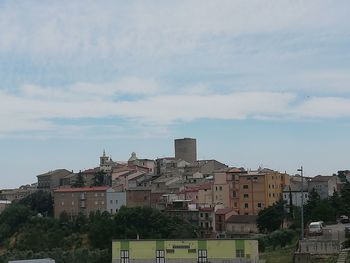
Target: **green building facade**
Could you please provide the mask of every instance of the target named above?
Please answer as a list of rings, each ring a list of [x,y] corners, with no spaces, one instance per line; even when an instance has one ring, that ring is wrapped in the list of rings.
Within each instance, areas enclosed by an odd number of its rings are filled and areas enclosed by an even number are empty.
[[[114,240],[112,243],[112,263],[196,263],[257,263],[259,258],[258,253],[258,240],[226,239],[211,239],[209,240]]]

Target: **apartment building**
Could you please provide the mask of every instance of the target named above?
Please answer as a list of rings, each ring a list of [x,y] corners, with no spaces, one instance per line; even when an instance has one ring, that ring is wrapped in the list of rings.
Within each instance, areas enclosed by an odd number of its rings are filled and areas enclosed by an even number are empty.
[[[282,194],[285,186],[289,184],[289,176],[285,173],[281,173],[267,169],[262,169],[262,170],[251,172],[244,174],[239,175],[239,210],[240,214],[245,215],[257,215],[259,212],[261,210],[272,205],[283,198]]]
[[[309,181],[309,192],[310,192],[314,189],[319,195],[321,199],[326,199],[331,196],[333,195],[334,191],[338,190],[337,189],[337,176],[323,176],[319,175],[314,177]]]
[[[214,174],[213,193],[213,198],[214,204],[220,204],[227,208],[231,207],[230,190],[230,186],[228,182],[227,181],[227,176],[225,171],[221,172],[217,172]]]
[[[117,212],[122,205],[126,205],[126,192],[116,192],[109,187],[105,186],[101,186],[97,187],[92,187],[70,188],[64,188],[58,189],[54,191],[54,214],[57,219],[62,212],[66,212],[69,216],[74,217],[81,213],[88,216],[92,212],[100,211],[102,212],[106,211],[113,214]]]

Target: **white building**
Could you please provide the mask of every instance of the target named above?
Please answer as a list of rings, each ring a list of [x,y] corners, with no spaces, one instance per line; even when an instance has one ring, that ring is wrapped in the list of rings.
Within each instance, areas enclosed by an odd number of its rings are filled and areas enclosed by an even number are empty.
[[[337,176],[323,176],[319,175],[314,177],[309,181],[309,192],[311,192],[314,188],[319,195],[321,199],[326,199],[331,196],[333,195],[334,191],[338,190],[337,189]]]
[[[106,210],[111,214],[115,214],[121,207],[122,206],[126,206],[126,192],[116,192],[111,188],[106,191],[106,202],[107,206]]]
[[[302,186],[301,179],[299,182],[299,178],[295,178],[291,177],[290,180],[290,184],[285,186],[282,193],[283,199],[286,203],[288,207],[289,206],[291,201],[293,206],[296,206],[301,207],[302,201],[302,194],[303,196],[303,203],[306,204],[309,198],[308,187],[308,182],[304,179],[303,185],[303,189]]]

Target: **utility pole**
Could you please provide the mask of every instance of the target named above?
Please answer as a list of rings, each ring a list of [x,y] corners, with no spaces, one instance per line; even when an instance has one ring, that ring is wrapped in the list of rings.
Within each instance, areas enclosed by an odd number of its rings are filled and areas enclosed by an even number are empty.
[[[303,208],[304,204],[304,200],[303,185],[304,187],[303,180],[303,166],[301,166],[301,168],[297,170],[297,171],[301,173],[301,238],[299,239],[303,240],[304,238],[304,213]]]

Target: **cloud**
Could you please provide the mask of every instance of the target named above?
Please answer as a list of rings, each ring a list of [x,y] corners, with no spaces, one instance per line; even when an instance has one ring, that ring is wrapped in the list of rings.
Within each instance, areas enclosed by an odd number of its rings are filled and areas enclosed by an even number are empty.
[[[96,133],[101,135],[108,130],[108,125],[103,121],[108,119],[113,127],[122,120],[135,127],[147,127],[148,131],[152,126],[159,130],[166,131],[168,127],[177,122],[189,122],[200,119],[215,119],[230,120],[255,119],[309,119],[350,118],[350,99],[335,97],[313,97],[301,101],[297,94],[289,93],[261,91],[235,92],[225,93],[215,92],[207,85],[204,93],[199,93],[197,88],[204,84],[194,85],[193,90],[189,87],[187,93],[181,93],[160,92],[158,83],[153,81],[134,78],[127,78],[113,84],[74,84],[62,89],[58,89],[29,85],[23,86],[17,93],[0,91],[0,134],[9,136],[11,133],[40,132],[46,131],[55,134],[65,134],[71,131],[101,127],[100,131]],[[86,119],[96,120],[86,125],[79,124],[79,120]],[[134,94],[139,92],[139,96],[125,97],[119,94]],[[59,128],[60,132],[54,132]]]
[[[320,31],[331,28],[334,32],[346,28],[348,2],[344,1],[291,1],[287,0],[275,1],[266,1],[224,0],[219,3],[210,1],[195,0],[191,1],[161,2],[157,1],[137,2],[113,1],[63,1],[46,3],[41,1],[31,1],[30,4],[22,1],[7,1],[0,10],[0,52],[6,53],[11,52],[22,54],[42,54],[74,56],[83,55],[105,57],[112,55],[138,55],[146,53],[153,56],[157,54],[176,54],[194,50],[200,45],[213,41],[213,37],[218,40],[228,37],[233,37],[245,34],[256,34],[290,30]]]
[[[350,118],[350,99],[335,97],[316,97],[308,100],[303,103],[303,104],[296,108],[294,112],[297,117],[308,118],[328,119],[333,118]]]

